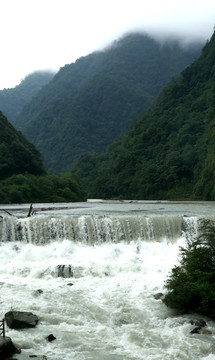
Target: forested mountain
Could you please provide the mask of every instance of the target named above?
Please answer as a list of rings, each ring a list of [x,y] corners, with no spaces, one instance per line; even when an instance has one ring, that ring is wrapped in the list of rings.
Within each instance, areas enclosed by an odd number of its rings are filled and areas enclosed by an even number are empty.
[[[39,152],[25,137],[10,124],[5,116],[0,112],[0,180],[1,180],[15,174],[25,173],[25,172],[33,174],[40,174],[44,173],[44,170]]]
[[[18,131],[8,122],[6,117],[0,112],[0,203],[13,203],[52,202],[75,201],[81,201],[86,200],[86,195],[75,176],[69,173],[68,174],[54,175],[48,175],[45,171],[42,163],[40,154],[36,148]]]
[[[199,59],[185,69],[178,80],[167,85],[153,107],[144,115],[135,120],[124,137],[114,143],[105,154],[99,157],[91,155],[83,156],[77,166],[77,171],[88,187],[90,197],[112,198],[151,199],[194,199],[215,200],[215,32],[210,40],[205,46]]]
[[[124,134],[133,119],[147,110],[166,83],[199,56],[202,45],[195,45],[184,48],[175,41],[171,41],[161,44],[143,34],[131,34],[115,42],[104,51],[95,52],[79,59],[74,63],[63,67],[48,85],[43,88],[22,111],[16,121],[16,127],[22,131],[30,141],[34,143],[42,154],[47,170],[55,173],[70,170],[74,162],[81,155],[87,152],[102,152],[115,138]]]
[[[10,123],[15,124],[15,120],[18,115],[25,104],[29,102],[36,93],[53,78],[54,74],[53,72],[43,71],[37,71],[25,77],[18,86],[8,89],[0,90],[0,108],[1,110],[7,118]]]

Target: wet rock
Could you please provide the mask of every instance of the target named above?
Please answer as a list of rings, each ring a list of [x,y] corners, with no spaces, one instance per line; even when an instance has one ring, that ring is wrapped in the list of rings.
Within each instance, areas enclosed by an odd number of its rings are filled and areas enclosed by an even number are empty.
[[[16,353],[17,353],[17,350],[12,341],[10,337],[6,337],[0,336],[0,359],[3,359],[7,357],[11,356]]]
[[[198,320],[192,320],[190,321],[191,325],[196,325],[194,326],[202,327],[207,326],[207,323],[202,319]]]
[[[53,334],[51,334],[45,338],[50,342],[54,341],[56,338]]]
[[[162,295],[164,294],[160,292],[160,293],[155,294],[154,297],[156,300],[162,299],[164,295]]]
[[[12,311],[11,311],[5,314],[5,320],[8,326],[12,329],[31,328],[36,326],[38,322],[38,317],[30,312]]]
[[[18,246],[16,245],[14,245],[13,249],[17,252],[20,250]]]
[[[201,332],[201,327],[197,327],[195,328],[191,331],[189,332],[192,334],[200,334]]]
[[[189,333],[194,334],[198,334],[211,335],[212,333],[210,330],[206,329],[202,329],[202,327],[197,327],[195,328]]]
[[[205,328],[202,332],[202,334],[209,335],[213,334],[212,333],[210,330],[206,329]]]
[[[43,292],[43,290],[39,289],[37,289],[34,293],[35,296],[38,296],[42,294]]]
[[[71,265],[58,265],[57,268],[58,272],[57,276],[59,277],[68,278],[73,277],[73,269]]]

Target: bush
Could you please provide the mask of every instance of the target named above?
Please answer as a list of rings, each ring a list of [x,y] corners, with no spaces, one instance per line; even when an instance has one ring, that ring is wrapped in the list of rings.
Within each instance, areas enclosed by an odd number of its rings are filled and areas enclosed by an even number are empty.
[[[180,254],[181,258],[180,265],[173,268],[170,275],[165,284],[168,291],[164,299],[165,304],[184,313],[191,312],[197,312],[215,319],[215,221],[207,219],[201,219],[199,230],[200,234],[194,241],[187,241],[187,246],[184,248],[180,247]]]
[[[73,175],[69,173],[58,175],[41,175],[39,176],[27,174],[23,175],[14,175],[4,180],[0,180],[0,203],[24,203],[29,202],[33,203],[44,202],[69,202],[86,201],[86,194],[81,185],[78,179]]]

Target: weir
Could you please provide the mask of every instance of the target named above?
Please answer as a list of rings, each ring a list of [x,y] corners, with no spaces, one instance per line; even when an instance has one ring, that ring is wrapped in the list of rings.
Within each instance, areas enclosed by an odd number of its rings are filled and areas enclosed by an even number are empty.
[[[119,242],[123,241],[127,242],[136,241],[140,239],[144,241],[160,241],[165,238],[168,241],[173,242],[180,237],[183,233],[187,236],[191,237],[195,237],[197,233],[198,217],[170,216],[156,216],[152,217],[138,216],[104,216],[98,215],[64,216],[60,217],[40,216],[35,215],[29,218],[18,218],[11,216],[4,217],[0,224],[0,242],[17,241],[22,241],[26,243],[43,244],[66,239],[76,242],[83,242],[87,244],[95,244],[107,242]]]

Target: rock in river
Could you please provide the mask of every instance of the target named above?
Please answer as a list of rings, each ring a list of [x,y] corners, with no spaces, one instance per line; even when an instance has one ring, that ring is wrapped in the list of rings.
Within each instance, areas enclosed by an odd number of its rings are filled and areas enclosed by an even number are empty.
[[[12,329],[28,328],[35,327],[37,324],[39,319],[38,318],[38,317],[30,312],[12,311],[5,313],[5,319],[8,326]]]

